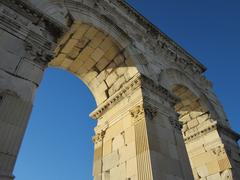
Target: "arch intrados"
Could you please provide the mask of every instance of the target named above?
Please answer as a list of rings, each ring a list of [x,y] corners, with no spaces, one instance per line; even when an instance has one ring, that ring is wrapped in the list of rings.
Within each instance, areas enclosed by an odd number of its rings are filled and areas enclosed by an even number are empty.
[[[173,88],[178,85],[188,88],[199,100],[199,101],[203,108],[204,107],[208,109],[211,115],[214,119],[218,119],[218,115],[214,107],[211,102],[205,94],[201,92],[200,87],[195,83],[185,74],[176,69],[167,69],[160,73],[159,78],[159,84],[160,84],[171,92],[172,92]]]

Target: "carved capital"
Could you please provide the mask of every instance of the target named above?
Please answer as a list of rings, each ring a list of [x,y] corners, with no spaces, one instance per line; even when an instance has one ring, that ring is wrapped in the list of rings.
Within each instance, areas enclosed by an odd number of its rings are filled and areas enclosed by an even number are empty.
[[[32,60],[32,61],[37,63],[38,64],[45,66],[53,59],[53,52],[47,48],[44,48],[34,43],[29,43],[29,42],[25,44],[26,56],[27,59]]]
[[[145,110],[145,113],[149,120],[153,120],[154,118],[157,114],[157,109],[154,107],[150,105],[147,105],[144,110]]]
[[[133,124],[135,124],[140,121],[144,119],[146,117],[147,120],[153,120],[154,118],[157,114],[157,109],[149,105],[139,105],[137,106],[136,106],[129,111],[133,119]]]
[[[173,117],[169,117],[169,121],[173,128],[180,132],[181,132],[183,125],[178,119]]]
[[[216,147],[212,149],[211,150],[212,154],[216,156],[220,156],[226,154],[226,151],[224,147],[223,146],[219,146],[217,147]]]
[[[131,115],[131,116],[133,119],[133,123],[135,124],[144,118],[144,109],[143,105],[139,105],[137,106],[136,106],[129,111]]]
[[[106,131],[100,131],[102,132],[98,133],[94,136],[93,137],[92,139],[95,144],[103,141],[103,139],[105,135]]]

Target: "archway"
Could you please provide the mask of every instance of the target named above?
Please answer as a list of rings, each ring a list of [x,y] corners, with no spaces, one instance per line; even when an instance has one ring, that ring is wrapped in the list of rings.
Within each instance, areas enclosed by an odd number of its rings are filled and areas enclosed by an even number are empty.
[[[17,180],[36,179],[34,180],[53,179],[63,180],[70,179],[79,179],[92,180],[93,149],[94,150],[92,139],[96,122],[89,117],[89,113],[96,107],[96,103],[91,93],[84,83],[78,78],[67,71],[55,68],[47,68],[45,72],[43,80],[36,94],[35,103],[21,149],[20,150],[14,171]]]
[[[173,93],[178,99],[178,101],[175,106],[175,110],[179,115],[179,120],[182,125],[182,132],[188,154],[194,177],[194,179],[208,178],[223,179],[233,179],[237,177],[237,172],[232,171],[233,167],[236,166],[234,161],[228,158],[231,156],[231,151],[234,152],[234,148],[231,149],[226,143],[227,140],[230,136],[230,134],[224,130],[219,131],[219,129],[229,127],[229,125],[225,118],[225,115],[223,111],[219,111],[219,107],[216,108],[217,104],[214,104],[203,92],[202,88],[192,81],[191,77],[189,77],[176,69],[166,69],[160,73],[159,82]],[[236,141],[234,145],[237,145]]]
[[[36,9],[32,4],[18,0],[1,2],[5,13],[0,20],[3,27],[5,36],[0,42],[3,49],[2,53],[4,61],[0,61],[0,101],[0,132],[1,136],[0,157],[0,177],[4,180],[10,180],[14,178],[12,174],[15,162],[32,107],[34,94],[41,81],[44,70],[47,65],[62,68],[76,75],[89,87],[97,102],[97,109],[91,113],[91,117],[97,120],[94,139],[94,164],[93,175],[95,180],[130,179],[148,180],[159,179],[193,179],[185,144],[189,140],[194,140],[199,147],[204,145],[197,141],[207,134],[207,136],[214,132],[219,143],[211,142],[209,152],[204,153],[204,156],[212,153],[218,157],[223,155],[222,161],[212,161],[207,172],[205,166],[196,167],[198,173],[193,172],[196,179],[202,176],[215,179],[232,173],[235,179],[239,179],[239,149],[236,143],[240,136],[231,130],[222,107],[211,89],[211,83],[202,75],[206,68],[188,53],[137,12],[124,1],[100,1],[96,0],[78,1],[67,0],[63,1],[54,1],[46,0],[41,2],[41,10]],[[177,88],[172,91],[172,85],[179,85],[187,87],[191,92],[187,99],[195,98],[192,94],[196,95],[207,108],[216,125],[207,128],[207,131],[200,131],[184,141],[178,116],[175,106],[179,100],[173,95],[174,91],[181,98]],[[31,0],[35,3],[40,1]],[[199,139],[195,139],[197,134]]]

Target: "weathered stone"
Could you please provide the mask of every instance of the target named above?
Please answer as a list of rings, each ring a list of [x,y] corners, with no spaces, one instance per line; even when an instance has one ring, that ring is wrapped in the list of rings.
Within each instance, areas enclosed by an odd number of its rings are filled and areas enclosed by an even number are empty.
[[[240,179],[239,166],[239,149],[237,141],[240,137],[231,130],[222,107],[212,91],[211,86],[203,74],[206,68],[193,58],[174,42],[158,30],[124,1],[98,1],[94,0],[74,2],[70,1],[62,1],[58,3],[49,0],[45,0],[39,4],[37,0],[21,1],[7,1],[0,2],[0,52],[1,56],[0,65],[0,180],[13,180],[12,173],[22,139],[33,103],[35,91],[39,85],[44,71],[47,66],[51,66],[64,69],[74,74],[86,83],[96,100],[97,108],[90,116],[98,121],[93,139],[94,143],[94,163],[93,175],[95,180],[153,180],[164,179],[169,180],[214,179]],[[35,4],[39,10],[34,9]]]

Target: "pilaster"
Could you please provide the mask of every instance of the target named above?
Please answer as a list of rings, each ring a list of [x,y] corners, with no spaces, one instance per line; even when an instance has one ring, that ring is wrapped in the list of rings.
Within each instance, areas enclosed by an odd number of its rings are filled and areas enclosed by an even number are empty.
[[[117,93],[104,103],[97,108],[91,115],[98,120],[98,126],[95,128],[96,134],[94,138],[95,146],[94,173],[95,179],[107,180],[114,179],[125,179],[129,178],[133,179],[146,180],[174,178],[185,179],[193,179],[181,131],[181,125],[177,119],[177,115],[173,109],[175,98],[165,89],[156,85],[146,77],[142,75],[137,75],[129,82]]]

